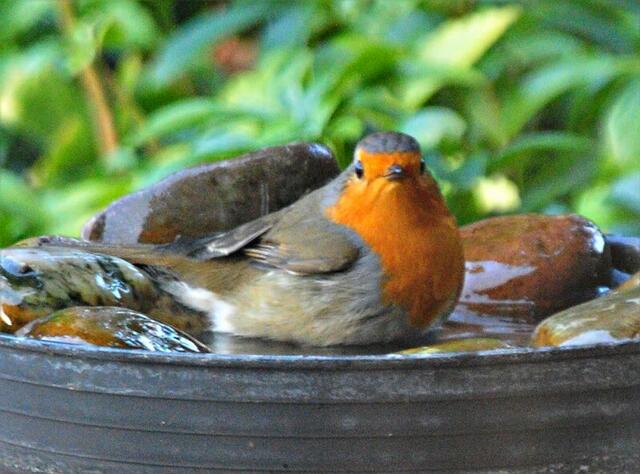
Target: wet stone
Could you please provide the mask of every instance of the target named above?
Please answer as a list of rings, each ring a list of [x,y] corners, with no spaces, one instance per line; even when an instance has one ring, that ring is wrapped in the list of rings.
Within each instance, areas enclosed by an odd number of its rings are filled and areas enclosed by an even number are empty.
[[[540,320],[558,311],[601,295],[610,281],[611,259],[603,234],[593,223],[577,215],[551,216],[529,214],[490,218],[461,228],[466,261],[465,283],[459,303],[444,325],[438,339],[444,340],[463,337],[496,337],[517,344],[527,344],[531,331]]]
[[[32,338],[41,340],[74,344],[82,344],[125,349],[135,349],[159,352],[180,352],[203,353],[211,352],[205,345],[188,335],[170,326],[154,320],[143,314],[129,309],[117,307],[73,307],[60,310],[47,317],[35,320],[24,327],[15,334],[18,336]]]
[[[611,250],[612,259],[614,267],[626,273],[635,273],[640,271],[640,237],[636,237],[614,236],[610,235],[605,238]]]
[[[178,235],[185,237],[200,237],[227,230],[266,214],[273,212],[294,202],[306,193],[327,183],[339,173],[337,162],[329,149],[322,145],[301,143],[268,148],[243,155],[237,158],[199,166],[177,172],[150,187],[117,200],[105,210],[92,218],[84,227],[82,237],[87,240],[111,243],[166,243],[174,241]]]
[[[401,355],[420,355],[441,353],[454,352],[472,352],[489,350],[514,348],[514,346],[502,340],[493,338],[464,338],[462,339],[454,339],[443,342],[433,344],[426,346],[408,349],[395,353]]]
[[[562,346],[607,343],[636,338],[640,337],[640,286],[636,286],[623,291],[614,291],[605,296],[571,308],[551,316],[538,325],[532,337],[532,345],[536,347],[549,346]]]
[[[141,310],[145,301],[152,300],[158,296],[154,286],[145,273],[123,260],[112,257],[95,255],[71,249],[49,248],[9,248],[0,250],[0,316],[2,320],[0,329],[7,332],[13,332],[32,320],[51,314],[55,310],[80,304],[94,305],[124,306]]]
[[[31,321],[46,316],[59,309],[76,306],[111,306],[124,307],[148,314],[157,319],[196,335],[209,327],[205,316],[177,303],[173,297],[157,286],[156,281],[141,269],[120,258],[87,252],[80,249],[42,246],[37,248],[27,247],[14,247],[0,250],[0,332],[14,332]]]
[[[617,291],[623,291],[640,287],[640,272],[639,272],[632,275],[623,283],[617,288]]]
[[[454,311],[435,334],[438,341],[445,342],[452,340],[471,338],[498,339],[513,346],[529,346],[531,335],[535,328],[535,323],[524,320],[518,316],[506,315],[498,313],[481,313],[469,310],[464,305],[458,305]]]

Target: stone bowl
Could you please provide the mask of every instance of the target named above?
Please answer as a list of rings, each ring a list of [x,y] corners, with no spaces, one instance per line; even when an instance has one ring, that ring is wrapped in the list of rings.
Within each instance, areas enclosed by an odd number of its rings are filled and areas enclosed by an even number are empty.
[[[608,472],[640,472],[640,344],[635,342],[551,349],[514,349],[424,356],[366,355],[327,352],[313,355],[243,354],[163,354],[68,345],[0,335],[0,472],[111,472],[115,473],[252,472],[496,472],[575,472],[580,469]]]

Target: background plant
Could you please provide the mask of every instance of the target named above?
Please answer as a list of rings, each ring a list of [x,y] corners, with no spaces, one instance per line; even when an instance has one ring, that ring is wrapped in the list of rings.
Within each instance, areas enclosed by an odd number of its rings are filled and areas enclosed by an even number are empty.
[[[345,166],[354,144],[365,132],[381,129],[402,130],[415,135],[461,224],[492,214],[519,212],[580,212],[610,232],[640,234],[640,5],[632,0],[579,0],[523,2],[325,0],[308,2],[278,0],[197,2],[113,0],[31,0],[27,2],[0,0],[0,191],[0,246],[37,233],[77,234],[84,220],[114,199],[189,165],[226,158],[251,149],[294,141],[318,141],[330,145]]]

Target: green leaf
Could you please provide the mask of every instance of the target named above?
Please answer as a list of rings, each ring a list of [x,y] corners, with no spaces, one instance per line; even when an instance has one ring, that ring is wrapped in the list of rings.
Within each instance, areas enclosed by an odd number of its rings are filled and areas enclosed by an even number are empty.
[[[200,138],[193,144],[192,155],[190,160],[193,164],[207,160],[210,161],[226,158],[238,154],[255,147],[255,141],[249,132],[242,130],[224,131],[226,130],[217,130]]]
[[[425,159],[428,167],[438,179],[444,180],[455,185],[456,189],[461,190],[470,190],[476,183],[477,179],[486,173],[486,166],[488,159],[487,153],[479,152],[469,156],[455,155],[444,157],[437,153],[427,153]]]
[[[400,123],[405,120],[410,111],[405,111],[403,104],[400,104],[396,96],[389,91],[386,87],[380,86],[361,89],[357,91],[346,104],[346,112],[351,115],[357,117],[363,124],[367,123],[371,127],[382,130],[387,129],[394,129],[398,128]]]
[[[428,35],[418,51],[418,59],[427,62],[459,66],[469,66],[476,62],[495,42],[519,16],[521,12],[520,8],[512,6],[485,9],[456,20],[450,20]]]
[[[509,52],[508,60],[504,66],[507,68],[512,65],[511,61],[523,64],[532,64],[559,58],[567,58],[572,55],[585,54],[585,44],[575,37],[558,31],[536,28],[526,34],[516,35],[507,42],[504,43],[505,49]]]
[[[500,104],[492,86],[487,86],[469,90],[464,103],[465,111],[468,118],[471,140],[475,142],[488,142],[489,146],[493,148],[499,148],[505,145],[507,141],[506,134],[500,121]]]
[[[318,5],[319,2],[311,2],[303,3],[301,2],[286,10],[266,27],[263,33],[262,38],[261,46],[266,49],[277,48],[288,48],[296,46],[305,45],[309,40],[314,30],[328,21],[327,15],[323,8]]]
[[[420,10],[415,7],[398,18],[392,18],[392,22],[389,26],[384,37],[393,43],[402,44],[412,44],[419,40],[420,37],[424,35],[424,32],[434,29],[442,19],[439,15]],[[393,3],[386,3],[393,5]]]
[[[417,27],[432,26],[428,23],[420,22],[416,25],[411,22],[412,19],[422,20],[424,15],[420,10],[417,4],[421,0],[394,0],[392,1],[372,1],[362,2],[358,11],[347,15],[345,19],[349,24],[349,29],[360,37],[378,40],[382,38],[390,38],[394,33],[397,37],[400,33],[399,29],[402,29],[402,33],[412,35],[411,27]],[[423,28],[420,33],[425,31]],[[400,26],[397,22],[401,22]]]
[[[310,68],[313,59],[309,51],[303,50],[276,50],[265,55],[260,62],[256,70],[246,72],[238,75],[229,80],[217,96],[219,103],[232,107],[260,110],[269,115],[278,114],[286,111],[291,114],[300,113],[295,107],[303,99],[303,80]]]
[[[508,178],[501,174],[495,174],[490,176],[479,178],[473,191],[474,196],[478,208],[486,213],[501,213],[512,212],[516,210],[520,207],[521,203],[519,191],[516,185]]]
[[[42,211],[39,196],[17,176],[7,171],[0,169],[0,247],[11,244],[18,240],[41,232],[47,228],[48,223],[46,215]]]
[[[8,161],[10,141],[9,135],[5,129],[0,125],[0,169],[4,167]]]
[[[42,155],[32,168],[32,176],[38,184],[52,185],[65,183],[69,178],[74,177],[80,172],[87,172],[88,165],[93,162],[94,155],[90,138],[91,134],[89,126],[83,118],[77,115],[69,115],[54,131],[51,136],[49,146],[46,153]]]
[[[502,122],[510,137],[515,136],[534,115],[550,102],[565,92],[578,87],[588,87],[594,93],[619,76],[640,71],[640,60],[636,57],[612,56],[601,54],[558,61],[541,69],[535,71],[526,76],[520,85],[510,91],[505,100],[502,117]]]
[[[324,84],[327,90],[334,89],[341,94],[347,95],[359,89],[360,85],[369,81],[380,81],[385,82],[395,69],[402,54],[401,50],[397,45],[378,39],[368,38],[354,34],[340,35],[332,41],[330,45],[317,51],[313,67],[313,72],[315,76],[324,80]]]
[[[401,73],[405,80],[412,81],[427,81],[436,85],[437,82],[439,88],[445,85],[457,85],[471,87],[484,86],[487,82],[487,77],[478,70],[468,66],[463,67],[431,63],[426,64],[412,60],[404,61],[401,66]]]
[[[425,67],[430,66],[461,68],[469,67],[481,58],[484,54],[504,33],[520,14],[520,9],[512,6],[497,8],[488,8],[456,20],[449,20],[434,31],[426,35],[419,44],[416,56],[414,60]],[[403,102],[409,106],[416,107],[423,103],[444,84],[440,78],[427,77],[413,78],[402,85],[402,92]]]
[[[527,177],[525,184],[525,193],[522,200],[522,209],[526,212],[541,211],[555,200],[563,197],[573,190],[582,188],[595,175],[597,162],[594,155],[559,155],[552,159],[545,160],[542,168],[533,177]]]
[[[585,38],[592,44],[599,44],[608,49],[615,52],[628,52],[632,47],[633,39],[630,34],[634,28],[627,29],[625,24],[620,21],[618,1],[566,0],[561,2],[550,2],[540,8],[532,9],[532,16],[538,16],[547,24],[561,30],[569,31],[580,37]],[[638,29],[637,23],[635,29],[636,33]]]
[[[612,106],[606,118],[605,126],[606,142],[611,158],[620,165],[632,165],[636,169],[640,168],[640,78],[629,84],[618,97]]]
[[[108,180],[97,178],[86,179],[73,183],[62,188],[51,189],[46,192],[43,201],[47,213],[50,217],[49,232],[62,235],[75,236],[79,235],[81,228],[87,220],[114,200],[131,191],[131,179],[127,177],[117,179],[112,177]]]
[[[174,172],[184,168],[190,165],[186,164],[191,156],[191,147],[187,144],[182,143],[178,144],[173,144],[162,148],[152,156],[148,163],[137,170],[133,177],[132,191],[136,191],[148,186],[159,181]]]
[[[401,125],[400,130],[413,136],[420,144],[425,151],[437,148],[442,142],[460,142],[466,130],[466,124],[460,115],[451,109],[444,107],[428,107],[423,109]]]
[[[82,71],[93,62],[100,50],[102,45],[102,38],[106,29],[106,24],[98,22],[94,23],[79,22],[73,26],[69,39],[66,60],[67,67],[71,74],[75,75]]]
[[[71,83],[68,77],[56,66],[63,62],[63,49],[60,43],[46,41],[26,49],[7,63],[0,77],[0,120],[44,141],[48,141],[68,115],[81,115],[85,112],[84,98],[77,86]]]
[[[104,46],[110,48],[142,48],[147,49],[153,46],[157,41],[159,33],[150,12],[137,2],[129,0],[110,0],[106,2],[98,0],[92,2],[88,8],[81,11],[83,20],[95,23],[104,23]]]
[[[179,101],[159,109],[151,115],[141,129],[137,131],[134,135],[126,141],[135,146],[150,140],[159,138],[179,131],[188,127],[196,126],[211,117],[212,115],[220,112],[220,108],[212,101],[208,99],[197,98]]]
[[[611,190],[608,185],[589,187],[579,194],[573,207],[579,214],[591,219],[604,229],[609,228],[612,223],[611,217],[612,213],[612,206],[608,199]]]
[[[640,172],[638,172],[621,178],[615,183],[611,192],[611,199],[618,204],[623,206],[628,209],[640,215]]]
[[[510,166],[516,163],[522,165],[532,158],[537,158],[545,152],[553,152],[579,154],[586,154],[594,145],[592,140],[583,136],[565,132],[536,132],[538,133],[523,134],[517,138],[505,148],[501,152],[491,163],[490,170],[494,170]]]
[[[156,57],[149,70],[149,77],[155,87],[165,86],[176,78],[190,70],[197,58],[207,47],[228,36],[246,29],[273,14],[274,4],[267,1],[247,3],[237,3],[226,9],[200,15],[184,25],[168,38]]]
[[[121,175],[134,169],[139,161],[136,153],[134,149],[127,147],[119,147],[113,152],[104,157],[102,166],[107,175]]]
[[[33,28],[41,20],[48,15],[53,15],[56,6],[54,0],[24,1],[4,0],[0,3],[0,18],[4,19],[0,30],[0,49],[2,49],[2,44],[9,41]]]

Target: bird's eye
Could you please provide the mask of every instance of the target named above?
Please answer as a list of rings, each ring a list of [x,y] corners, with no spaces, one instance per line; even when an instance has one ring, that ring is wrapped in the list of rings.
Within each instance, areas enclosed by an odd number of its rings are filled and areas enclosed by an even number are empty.
[[[364,169],[363,165],[361,161],[357,161],[355,164],[355,172],[356,176],[360,179],[362,179],[364,175]]]
[[[422,175],[425,171],[426,167],[425,161],[423,158],[420,162],[420,172]]]

